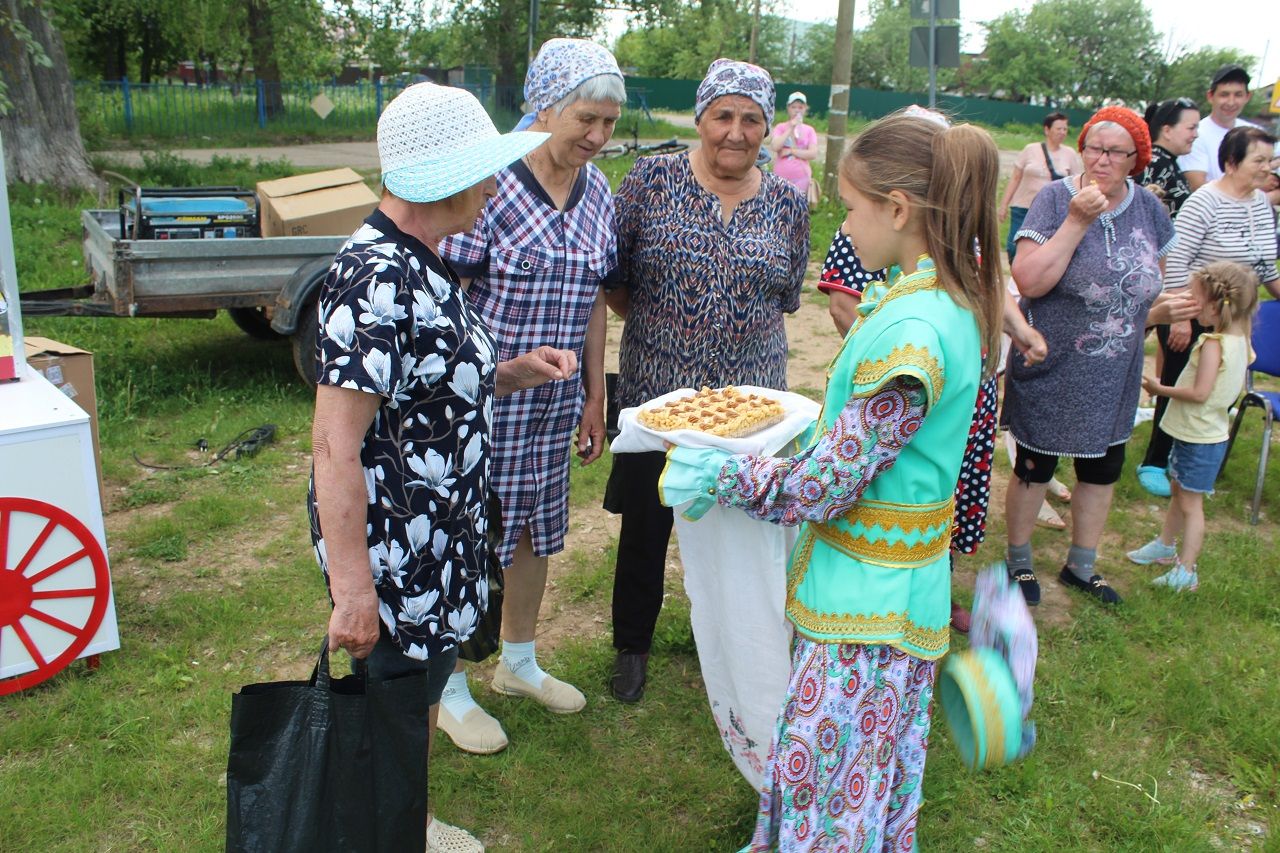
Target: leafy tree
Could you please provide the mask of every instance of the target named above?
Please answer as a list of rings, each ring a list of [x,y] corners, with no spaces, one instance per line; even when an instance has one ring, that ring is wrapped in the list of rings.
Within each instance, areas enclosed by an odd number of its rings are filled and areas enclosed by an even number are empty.
[[[61,38],[38,0],[0,0],[0,136],[3,140],[6,175],[9,182],[48,182],[64,188],[97,188],[100,183],[89,167],[80,135],[72,88]]]
[[[529,0],[460,0],[457,11],[457,20],[468,32],[473,40],[469,46],[468,60],[481,61],[495,68],[500,105],[511,109],[518,106],[520,89],[528,60]],[[603,23],[603,7],[594,0],[559,0],[557,3],[541,3],[534,41],[535,48],[549,37],[591,37]]]
[[[987,49],[973,71],[973,83],[993,93],[1015,98],[1035,97],[1070,106],[1093,106],[1111,98],[1131,102],[1144,100],[1151,92],[1151,83],[1161,66],[1157,35],[1149,12],[1141,0],[1038,0],[1028,12],[1014,11],[985,24],[988,31]]]
[[[831,81],[834,56],[835,26],[829,23],[818,23],[810,26],[796,45],[792,45],[789,33],[783,44],[788,55],[787,62],[779,71],[779,79],[800,83],[811,83],[826,84]]]
[[[910,0],[871,0],[872,21],[867,27],[854,34],[851,85],[855,87],[919,92],[927,89],[929,76],[928,68],[911,68],[909,60],[909,42],[911,29],[923,23],[910,17]],[[937,74],[937,82],[940,89],[951,86],[955,78],[955,69],[939,68]]]
[[[1254,57],[1234,49],[1205,47],[1192,52],[1184,52],[1162,67],[1154,82],[1151,98],[1157,100],[1179,97],[1188,97],[1201,104],[1203,112],[1208,110],[1206,95],[1213,72],[1224,64],[1237,64],[1247,68],[1253,67],[1256,61]]]
[[[620,64],[644,76],[684,79],[698,79],[704,76],[710,63],[719,57],[746,58],[753,22],[754,0],[700,0],[700,2],[669,3],[661,15],[651,12],[640,17],[619,40],[615,52]],[[773,14],[762,14],[757,47],[757,62],[776,74],[787,68],[787,29],[784,20]]]

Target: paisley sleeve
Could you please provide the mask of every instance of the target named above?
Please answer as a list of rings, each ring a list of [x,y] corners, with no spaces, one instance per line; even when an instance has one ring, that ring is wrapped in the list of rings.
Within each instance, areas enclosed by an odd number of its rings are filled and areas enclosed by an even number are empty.
[[[756,518],[789,526],[809,521],[825,521],[849,511],[876,476],[892,467],[899,454],[917,430],[927,409],[927,396],[923,384],[912,376],[895,376],[870,395],[851,398],[830,430],[804,452],[791,458],[760,457],[741,455],[730,456],[722,465],[713,485],[719,504],[738,507]]]

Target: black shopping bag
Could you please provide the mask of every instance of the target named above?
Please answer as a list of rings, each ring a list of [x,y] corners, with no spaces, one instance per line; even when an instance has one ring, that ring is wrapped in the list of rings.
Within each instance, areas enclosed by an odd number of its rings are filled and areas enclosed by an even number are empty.
[[[231,738],[227,778],[228,801],[226,850],[238,853],[276,853],[281,850],[314,853],[419,853],[426,847],[428,710],[426,670],[380,683],[368,683],[363,661],[357,662],[355,674],[331,680],[327,640],[309,681],[250,684],[232,697]]]

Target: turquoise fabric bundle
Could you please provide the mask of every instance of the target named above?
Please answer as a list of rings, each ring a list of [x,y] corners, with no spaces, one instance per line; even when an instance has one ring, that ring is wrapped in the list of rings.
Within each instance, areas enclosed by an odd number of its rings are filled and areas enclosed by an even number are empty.
[[[1033,686],[1038,644],[1034,622],[1019,589],[1009,581],[1005,565],[1001,562],[981,572],[976,583],[969,650],[950,655],[939,678],[938,697],[964,762],[971,770],[1004,766],[1030,753],[1036,740],[1035,724],[1028,719],[1033,701]]]

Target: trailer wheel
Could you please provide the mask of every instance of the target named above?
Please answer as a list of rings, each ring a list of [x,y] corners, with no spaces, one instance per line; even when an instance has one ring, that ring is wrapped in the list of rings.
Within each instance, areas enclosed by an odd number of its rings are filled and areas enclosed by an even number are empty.
[[[317,308],[314,300],[305,304],[298,317],[297,327],[291,338],[293,357],[295,368],[302,380],[313,387],[316,383],[316,340],[318,323]]]
[[[262,340],[280,340],[286,336],[274,330],[271,325],[271,321],[266,314],[264,307],[241,307],[226,309],[232,320],[240,329],[251,337]]]

